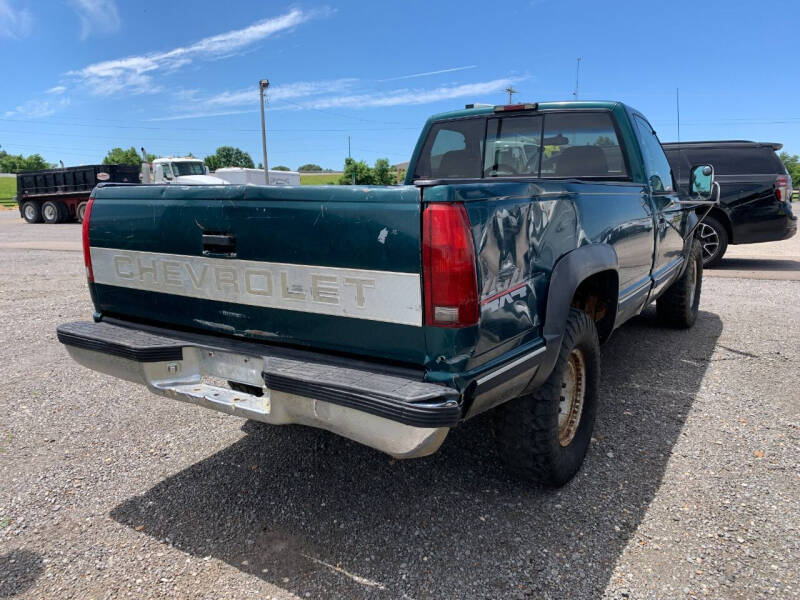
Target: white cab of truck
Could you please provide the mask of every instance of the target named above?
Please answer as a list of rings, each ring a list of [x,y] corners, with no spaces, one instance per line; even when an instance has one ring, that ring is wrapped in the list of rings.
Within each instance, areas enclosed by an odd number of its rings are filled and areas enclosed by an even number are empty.
[[[229,181],[210,175],[208,169],[201,160],[194,157],[164,157],[155,159],[152,163],[142,163],[142,183],[193,185],[228,185]]]

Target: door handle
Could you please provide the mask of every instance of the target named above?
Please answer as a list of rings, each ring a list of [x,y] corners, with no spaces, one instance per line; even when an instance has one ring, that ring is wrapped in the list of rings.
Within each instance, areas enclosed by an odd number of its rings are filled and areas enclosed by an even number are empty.
[[[214,233],[212,234],[202,234],[202,252],[204,256],[215,257],[221,257],[230,258],[236,256],[236,240],[233,234]]]

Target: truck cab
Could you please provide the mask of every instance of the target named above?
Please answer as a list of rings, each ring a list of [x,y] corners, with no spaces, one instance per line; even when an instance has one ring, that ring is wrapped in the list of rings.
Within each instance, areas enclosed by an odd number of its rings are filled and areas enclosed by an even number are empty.
[[[152,176],[146,177],[147,170],[143,164],[143,183],[192,185],[228,185],[228,181],[209,175],[209,170],[201,160],[193,157],[169,157],[156,158],[152,163]]]

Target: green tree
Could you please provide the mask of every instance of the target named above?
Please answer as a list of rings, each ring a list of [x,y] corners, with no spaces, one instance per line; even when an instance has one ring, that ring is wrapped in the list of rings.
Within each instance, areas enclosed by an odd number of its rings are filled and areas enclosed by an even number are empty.
[[[238,148],[230,146],[223,146],[217,148],[214,154],[205,157],[204,162],[212,171],[221,168],[231,167],[254,168],[254,162],[248,153]]]
[[[305,164],[298,167],[298,172],[319,172],[324,171],[320,165],[309,163],[310,164]]]
[[[340,178],[338,183],[341,185],[348,185],[352,184],[361,185],[373,185],[376,183],[374,170],[367,165],[364,161],[357,161],[351,158],[346,158],[343,175]]]
[[[292,170],[288,167],[283,165],[280,165],[273,167],[272,170],[279,171],[290,171]]]
[[[15,155],[4,153],[0,156],[0,172],[16,173],[30,171],[53,168],[56,166],[45,161],[41,155],[37,154],[33,154],[26,157],[22,155]]]
[[[784,164],[792,179],[792,185],[796,190],[800,185],[800,157],[797,155],[791,155],[786,152],[781,152],[779,155],[780,161]]]
[[[397,178],[396,174],[390,165],[389,160],[385,158],[377,159],[373,169],[375,182],[378,185],[393,185],[397,183]]]
[[[604,135],[599,135],[595,142],[595,145],[608,147],[611,146],[615,146],[616,144],[614,140],[608,136]]]
[[[119,147],[115,147],[108,151],[107,155],[103,159],[102,163],[107,165],[114,164],[131,165],[136,166],[142,163],[142,158],[139,152],[133,147],[126,149]],[[148,163],[155,160],[156,156],[152,154],[147,154]]]

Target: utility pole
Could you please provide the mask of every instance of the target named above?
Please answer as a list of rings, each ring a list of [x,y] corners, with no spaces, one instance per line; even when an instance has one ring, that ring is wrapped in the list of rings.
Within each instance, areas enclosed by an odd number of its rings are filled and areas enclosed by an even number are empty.
[[[263,157],[263,165],[265,177],[265,184],[269,186],[269,183],[266,137],[265,126],[264,92],[269,87],[269,80],[263,79],[259,81],[260,104],[261,116],[262,143]]]
[[[579,86],[579,73],[580,67],[581,57],[577,57],[576,62],[577,60],[576,73],[576,80],[575,89],[573,93],[574,100],[578,100]]]
[[[348,158],[351,158],[351,136],[348,135]],[[356,182],[355,179],[355,170],[353,167],[352,174],[352,183],[354,186]]]
[[[508,103],[511,104],[513,103],[512,98],[513,94],[518,93],[518,91],[514,89],[512,85],[509,85],[508,87],[503,90],[508,93],[509,97]]]

